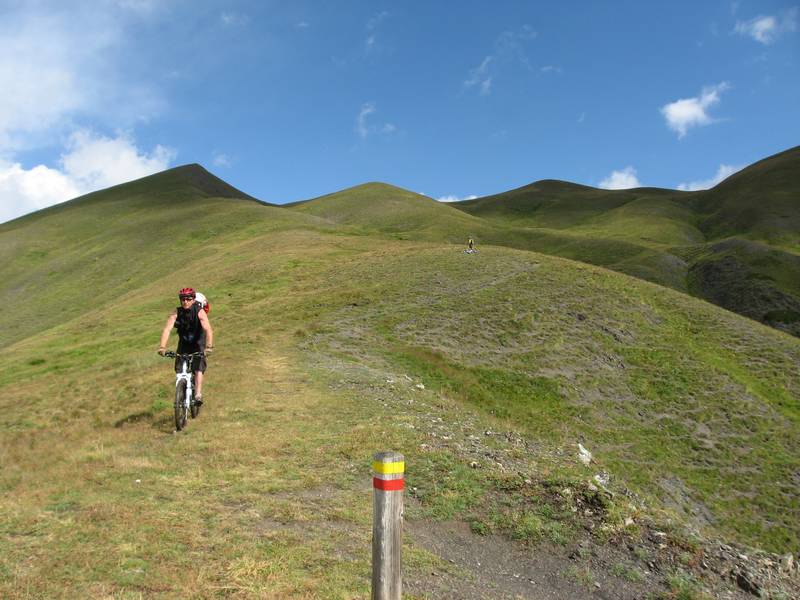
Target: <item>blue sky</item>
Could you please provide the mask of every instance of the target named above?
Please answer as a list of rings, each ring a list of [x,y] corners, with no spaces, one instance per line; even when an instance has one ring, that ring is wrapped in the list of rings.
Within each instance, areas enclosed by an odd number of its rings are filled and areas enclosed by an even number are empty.
[[[689,189],[708,187],[734,170],[800,143],[800,3],[764,1],[647,2],[373,1],[210,2],[127,0],[53,2],[0,0],[0,159],[0,222],[90,191],[195,161],[240,189],[268,202],[282,203],[315,197],[368,181],[385,181],[444,201],[487,195],[550,178],[609,188],[648,186]]]

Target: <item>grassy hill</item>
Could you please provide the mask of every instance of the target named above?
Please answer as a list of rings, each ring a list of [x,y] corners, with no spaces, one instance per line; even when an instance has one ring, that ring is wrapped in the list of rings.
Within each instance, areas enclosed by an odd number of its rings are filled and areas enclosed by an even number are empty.
[[[479,211],[474,216],[456,208],[465,203],[445,204],[394,186],[378,183],[369,183],[312,200],[287,205],[288,209],[325,218],[333,223],[346,224],[364,233],[383,234],[399,239],[422,240],[463,244],[470,237],[476,238],[480,244],[492,244],[553,254],[609,268],[686,292],[687,266],[683,260],[660,248],[652,248],[621,237],[617,239],[607,236],[591,236],[569,230],[527,228],[524,218],[494,218],[489,202],[486,213]],[[567,186],[568,192],[583,187],[555,182],[558,189]],[[586,219],[580,216],[560,214],[552,219]],[[580,197],[570,203],[578,207],[582,202]],[[542,189],[551,190],[552,186],[544,185]],[[603,215],[595,209],[593,215]],[[612,204],[620,201],[612,198]]]
[[[634,192],[628,190],[614,191],[597,189],[587,186],[554,180],[543,180],[511,191],[457,203],[453,206],[471,214],[519,225],[549,229],[565,229],[582,224],[611,210],[616,209],[640,197],[645,193],[657,197],[670,196],[674,193],[666,190],[647,189]]]
[[[700,217],[699,228],[704,231],[709,240],[719,240],[734,236],[763,241],[772,246],[778,246],[795,253],[800,252],[800,213],[798,209],[798,191],[800,187],[800,145],[762,160],[731,176],[712,189],[694,196],[691,201],[692,208]]]
[[[474,228],[524,245],[528,229],[495,224],[393,187],[371,185],[332,197],[287,209],[206,193],[181,168],[98,193],[0,226],[0,361],[0,597],[192,596],[368,597],[370,548],[370,460],[373,452],[390,448],[406,454],[408,475],[405,577],[410,597],[441,597],[464,585],[462,597],[525,595],[502,577],[483,574],[468,557],[453,564],[425,540],[450,541],[451,523],[468,523],[460,547],[551,556],[557,566],[548,579],[563,597],[591,597],[595,578],[627,597],[725,589],[730,580],[703,576],[699,560],[712,560],[704,541],[715,538],[777,552],[795,551],[800,541],[797,474],[800,470],[800,340],[673,290],[585,264],[517,248],[484,245],[479,255],[464,255],[459,247],[433,240],[441,231]],[[171,433],[172,365],[154,354],[160,330],[182,286],[195,285],[211,298],[217,350],[210,361],[204,413],[179,435]],[[588,468],[577,460],[578,441],[595,454]],[[575,559],[567,559],[576,547],[595,549]],[[381,225],[385,212],[396,214],[395,221]],[[431,239],[408,240],[415,231]]]
[[[10,307],[13,318],[0,329],[0,343],[9,344],[79,315],[101,304],[126,302],[126,297],[139,287],[174,270],[177,265],[200,260],[216,250],[216,239],[222,235],[242,236],[244,240],[258,231],[278,229],[313,223],[319,220],[262,204],[229,186],[197,165],[188,165],[89,195],[0,225],[0,302]]]
[[[800,295],[797,282],[800,216],[797,200],[800,188],[800,146],[760,161],[733,175],[711,190],[690,193],[648,188],[615,191],[603,190],[556,181],[543,181],[500,194],[454,204],[456,208],[499,224],[527,228],[531,241],[528,248],[603,266],[696,295],[723,307],[796,335],[800,335]],[[607,251],[615,242],[627,245],[622,258]]]
[[[379,232],[394,235],[401,238],[412,236],[418,238],[451,241],[462,241],[470,230],[489,231],[493,228],[480,220],[430,198],[392,185],[374,182],[361,185],[314,199],[288,205],[289,209],[327,219],[334,223],[355,226],[366,232]]]

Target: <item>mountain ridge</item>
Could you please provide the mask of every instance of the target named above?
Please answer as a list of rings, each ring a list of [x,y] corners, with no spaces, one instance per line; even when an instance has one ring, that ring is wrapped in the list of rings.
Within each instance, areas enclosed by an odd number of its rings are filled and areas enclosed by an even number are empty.
[[[491,244],[548,253],[608,268],[693,294],[726,308],[800,337],[800,284],[787,274],[797,272],[797,257],[800,253],[800,210],[797,199],[800,187],[800,145],[761,160],[745,168],[709,190],[690,192],[647,187],[627,190],[605,190],[548,178],[502,193],[449,204],[388,183],[371,181],[321,196],[275,207],[280,210],[315,217],[333,226],[397,237],[460,244],[471,236],[480,245]],[[16,228],[31,220],[99,202],[121,206],[125,203],[145,211],[161,204],[201,203],[211,198],[253,201],[258,206],[270,206],[226,183],[197,164],[189,164],[87,195],[0,226],[0,232]],[[720,243],[733,238],[744,240],[739,244]],[[759,244],[768,244],[767,252]]]
[[[160,172],[91,192],[34,212],[16,218],[0,224],[0,231],[13,227],[44,215],[54,214],[80,206],[96,202],[129,201],[131,197],[150,196],[150,201],[180,201],[186,199],[209,198],[213,197],[246,200],[269,206],[273,205],[260,200],[234,187],[195,162],[170,168]]]

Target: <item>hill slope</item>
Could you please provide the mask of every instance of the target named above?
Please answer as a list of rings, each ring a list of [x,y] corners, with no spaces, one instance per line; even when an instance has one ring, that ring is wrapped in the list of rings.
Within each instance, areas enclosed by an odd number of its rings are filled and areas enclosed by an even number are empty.
[[[314,199],[286,206],[291,210],[328,219],[336,223],[357,226],[365,230],[425,238],[438,238],[443,231],[452,231],[463,238],[465,232],[474,229],[484,230],[492,228],[479,220],[425,196],[387,184],[374,182],[357,186]]]
[[[800,286],[797,282],[800,229],[800,146],[760,161],[737,173],[710,190],[690,193],[646,188],[616,191],[602,190],[555,181],[543,181],[500,194],[454,204],[457,208],[495,223],[528,228],[532,249],[596,264],[691,293],[731,310],[796,335],[800,335]],[[607,248],[615,242],[628,245],[624,260],[609,258]],[[565,243],[566,237],[583,240],[581,244]]]
[[[444,536],[450,522],[470,522],[466,548],[481,548],[490,532],[512,548],[540,543],[562,566],[575,548],[587,543],[608,558],[604,564],[580,555],[576,564],[611,581],[615,564],[640,573],[657,563],[657,576],[627,585],[621,598],[671,590],[670,575],[683,551],[702,552],[708,536],[783,552],[794,550],[800,540],[797,474],[800,470],[800,378],[793,366],[800,362],[800,340],[668,289],[561,258],[494,246],[469,257],[450,245],[405,241],[333,224],[331,219],[234,199],[190,196],[173,203],[171,195],[121,189],[0,229],[0,246],[6,254],[2,281],[0,405],[0,595],[184,595],[365,596],[369,577],[369,463],[372,452],[390,447],[406,454],[408,466],[406,577],[411,595],[452,593],[454,582],[470,580],[422,542],[424,535]],[[204,411],[183,435],[171,435],[171,366],[153,353],[177,288],[189,283],[210,296],[218,350],[210,359]],[[552,576],[566,598],[593,594],[560,568]],[[707,577],[687,563],[699,586],[722,590],[731,580]],[[514,597],[512,590],[481,587],[462,596]],[[654,527],[665,527],[672,520],[662,548],[646,546]],[[595,454],[595,463],[585,468],[575,457],[578,440]],[[613,498],[586,483],[600,473]],[[471,560],[457,566],[480,578]]]
[[[196,165],[181,167],[88,195],[0,225],[0,303],[10,308],[13,318],[0,329],[0,343],[9,344],[78,315],[90,307],[110,302],[124,302],[127,295],[156,276],[171,272],[180,264],[201,260],[214,250],[216,236],[237,231],[246,236],[256,231],[308,225],[320,220],[262,204],[229,186]]]
[[[800,145],[762,160],[734,174],[712,189],[693,196],[690,202],[693,209],[700,217],[699,226],[710,240],[718,240],[734,236],[758,240],[795,252],[800,252]]]
[[[480,211],[478,216],[466,215],[454,205],[437,202],[429,198],[387,184],[370,183],[308,201],[287,205],[289,209],[326,218],[334,222],[356,227],[365,232],[382,233],[396,238],[462,244],[470,237],[476,238],[480,244],[491,244],[549,253],[606,267],[685,291],[687,266],[683,260],[660,248],[653,248],[620,238],[593,237],[565,230],[535,229],[519,226],[521,220],[491,219]],[[568,185],[568,190],[581,187]]]

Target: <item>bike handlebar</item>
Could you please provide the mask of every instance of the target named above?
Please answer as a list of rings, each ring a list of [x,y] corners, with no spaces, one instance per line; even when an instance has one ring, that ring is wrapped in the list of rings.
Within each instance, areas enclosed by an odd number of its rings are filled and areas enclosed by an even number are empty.
[[[168,358],[173,358],[177,357],[186,358],[198,356],[205,356],[205,352],[198,352],[185,354],[181,354],[171,351],[166,351],[163,355],[163,357]]]

